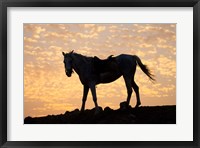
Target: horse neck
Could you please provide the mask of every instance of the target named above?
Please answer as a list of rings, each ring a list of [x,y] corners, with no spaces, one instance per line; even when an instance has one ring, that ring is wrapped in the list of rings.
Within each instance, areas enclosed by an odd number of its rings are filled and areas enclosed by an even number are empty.
[[[86,64],[88,57],[85,57],[81,55],[74,53],[72,56],[73,62],[72,68],[73,66],[73,68],[76,72],[78,75],[80,73],[81,69],[84,69],[84,67]]]

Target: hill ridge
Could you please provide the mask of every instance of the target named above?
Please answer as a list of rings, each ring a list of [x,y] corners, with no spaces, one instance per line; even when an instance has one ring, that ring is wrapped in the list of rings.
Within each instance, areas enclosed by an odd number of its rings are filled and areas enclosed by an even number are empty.
[[[176,105],[167,105],[165,106],[142,106],[136,109],[129,106],[129,108],[124,110],[123,106],[120,106],[120,108],[115,110],[110,108],[111,107],[105,107],[103,110],[100,106],[100,112],[97,114],[95,114],[95,109],[87,109],[83,112],[80,112],[78,108],[72,111],[67,111],[63,114],[55,115],[49,115],[41,117],[31,117],[29,116],[24,119],[24,124],[176,124]]]

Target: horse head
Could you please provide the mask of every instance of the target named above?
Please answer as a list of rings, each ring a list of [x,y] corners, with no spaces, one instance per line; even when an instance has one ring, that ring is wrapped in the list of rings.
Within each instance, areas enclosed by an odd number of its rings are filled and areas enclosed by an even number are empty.
[[[68,77],[71,77],[72,72],[73,74],[72,61],[73,60],[72,57],[73,51],[72,51],[68,53],[66,53],[62,52],[62,53],[64,57],[64,61],[63,61],[65,69],[65,72]]]

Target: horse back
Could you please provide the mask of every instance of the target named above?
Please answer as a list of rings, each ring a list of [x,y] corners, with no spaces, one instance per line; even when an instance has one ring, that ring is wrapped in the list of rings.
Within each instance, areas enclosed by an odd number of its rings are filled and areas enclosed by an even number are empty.
[[[93,65],[94,73],[101,74],[99,73],[109,72],[112,68],[113,64],[116,62],[114,57],[112,57],[112,55],[110,56],[106,59],[101,59],[95,56],[93,59]]]

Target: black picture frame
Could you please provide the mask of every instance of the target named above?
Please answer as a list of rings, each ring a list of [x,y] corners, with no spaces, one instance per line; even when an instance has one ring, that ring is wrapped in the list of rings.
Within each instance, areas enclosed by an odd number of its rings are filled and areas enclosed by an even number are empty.
[[[199,0],[94,0],[31,0],[1,0],[0,3],[0,61],[0,146],[5,148],[14,147],[18,148],[19,147],[69,147],[171,147],[169,148],[178,147],[182,147],[187,148],[194,147],[200,147],[200,131],[199,124],[200,116],[199,89],[200,59],[200,21],[200,4]],[[150,142],[146,141],[130,141],[126,142],[120,141],[116,142],[110,141],[103,141],[99,142],[95,141],[87,141],[83,142],[79,141],[58,142],[54,141],[7,141],[7,8],[10,7],[193,7],[193,97],[193,133],[194,141],[154,141]]]

